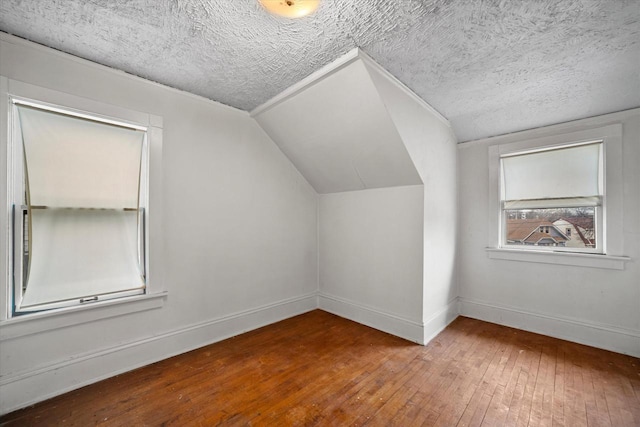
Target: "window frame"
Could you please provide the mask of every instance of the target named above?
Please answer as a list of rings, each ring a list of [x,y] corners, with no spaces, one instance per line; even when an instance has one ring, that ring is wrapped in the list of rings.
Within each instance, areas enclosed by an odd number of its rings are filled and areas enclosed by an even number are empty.
[[[606,215],[606,207],[604,193],[606,187],[605,168],[605,156],[604,139],[600,138],[599,139],[580,141],[572,141],[521,150],[514,150],[500,153],[500,178],[499,182],[500,190],[500,220],[498,248],[518,250],[534,250],[556,252],[579,253],[606,254],[605,248],[604,231],[604,223],[603,219]],[[504,188],[505,180],[503,164],[503,159],[509,157],[546,152],[563,149],[569,149],[573,147],[578,147],[592,144],[599,144],[599,169],[598,174],[599,184],[602,193],[600,203],[595,206],[573,206],[576,207],[594,207],[594,225],[596,236],[596,246],[593,248],[566,247],[549,245],[524,245],[508,244],[506,232],[507,224],[506,225],[507,217],[506,212],[514,209],[506,209],[504,206]],[[540,232],[549,233],[549,226],[540,226]],[[541,209],[554,209],[552,208],[538,208]]]
[[[496,142],[488,147],[489,190],[487,226],[488,236],[486,251],[489,258],[507,260],[602,268],[624,269],[624,264],[629,258],[623,255],[622,203],[623,199],[622,162],[622,123],[615,123],[607,125],[594,127],[568,127],[552,135],[548,129],[532,130],[513,135],[504,142]],[[602,199],[606,210],[602,212],[602,253],[587,253],[571,251],[543,250],[538,247],[529,247],[501,246],[502,237],[501,173],[500,158],[505,154],[565,146],[570,144],[597,140],[603,140],[602,167],[604,185]]]
[[[167,294],[163,288],[162,240],[161,236],[162,222],[161,208],[162,202],[162,146],[163,124],[162,117],[22,82],[0,76],[0,174],[6,178],[6,185],[0,187],[0,197],[5,205],[0,212],[0,227],[3,231],[1,243],[6,250],[0,260],[1,283],[0,289],[0,341],[10,338],[118,315],[161,307]],[[146,216],[144,236],[145,246],[144,256],[146,279],[145,293],[42,311],[37,311],[15,315],[13,309],[13,268],[11,217],[11,202],[13,187],[14,161],[13,127],[12,114],[14,98],[28,101],[36,100],[39,105],[62,106],[64,110],[75,112],[88,112],[92,116],[147,128],[147,201]]]
[[[13,272],[12,317],[59,308],[71,307],[131,296],[146,294],[146,273],[148,269],[147,244],[146,237],[148,233],[147,226],[149,218],[147,217],[148,195],[148,165],[149,159],[148,140],[149,126],[104,116],[104,115],[9,94],[9,150],[11,154],[8,178],[9,188],[8,196],[12,218],[9,224],[12,241],[12,252],[13,260],[10,260]],[[27,186],[25,178],[27,175],[22,133],[18,110],[22,106],[79,119],[83,119],[107,125],[114,125],[133,130],[144,131],[138,187],[139,195],[139,221],[142,227],[137,230],[138,261],[144,281],[144,286],[133,290],[114,291],[61,300],[45,302],[32,306],[22,306],[24,295],[24,259],[22,255],[25,244],[25,227],[20,218],[24,217],[25,209],[30,213],[23,195]]]

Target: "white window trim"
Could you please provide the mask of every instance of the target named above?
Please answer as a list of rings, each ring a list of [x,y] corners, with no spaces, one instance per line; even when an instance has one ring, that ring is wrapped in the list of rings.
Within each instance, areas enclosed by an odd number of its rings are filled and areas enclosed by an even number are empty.
[[[503,248],[490,248],[486,248],[487,256],[492,259],[540,263],[562,265],[567,265],[583,267],[607,269],[623,270],[625,266],[625,262],[629,261],[630,257],[624,257],[598,254],[594,254],[575,252],[564,252],[542,251],[517,249]]]
[[[0,227],[2,234],[3,255],[0,260],[0,341],[13,337],[72,325],[133,312],[146,310],[162,306],[167,294],[163,288],[161,223],[162,187],[162,150],[163,122],[161,117],[128,109],[25,83],[0,76],[0,174],[5,180],[5,185],[0,186],[0,199],[3,206],[0,211]],[[63,105],[67,108],[82,111],[89,111],[93,114],[122,122],[135,123],[147,128],[148,145],[149,189],[147,210],[150,220],[146,234],[147,276],[146,294],[33,313],[12,317],[12,286],[10,262],[10,243],[11,216],[9,198],[9,186],[12,185],[9,161],[12,157],[9,151],[11,132],[9,120],[10,96],[56,105]]]
[[[98,320],[159,308],[163,306],[167,292],[158,292],[151,294],[146,294],[109,300],[100,301],[89,305],[81,305],[50,310],[36,312],[7,319],[0,322],[0,342],[24,336]]]
[[[489,205],[487,254],[489,258],[496,259],[604,268],[623,269],[628,257],[623,256],[623,216],[622,131],[622,124],[618,123],[605,126],[543,137],[533,138],[524,138],[519,141],[489,146],[488,160],[489,174]],[[602,235],[603,254],[590,254],[574,252],[547,250],[543,251],[529,248],[501,247],[501,221],[502,215],[500,191],[500,179],[501,175],[500,160],[501,156],[512,153],[564,146],[569,144],[603,139],[604,175],[605,186],[603,197],[605,207],[602,220],[604,231]]]

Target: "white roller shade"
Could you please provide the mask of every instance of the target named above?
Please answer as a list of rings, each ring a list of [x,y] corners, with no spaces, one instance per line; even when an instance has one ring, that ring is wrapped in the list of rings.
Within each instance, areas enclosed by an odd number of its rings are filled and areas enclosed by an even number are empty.
[[[135,130],[23,106],[18,107],[27,167],[30,204],[54,207],[106,208],[110,209],[137,208],[141,157],[144,132]]]
[[[599,204],[602,196],[601,173],[601,142],[559,149],[502,157],[503,179],[503,197],[504,207],[509,209],[524,208],[594,206]]]
[[[99,121],[22,105],[16,105],[24,151],[24,179],[30,221],[25,226],[24,232],[28,239],[28,263],[25,263],[27,275],[20,305],[22,309],[37,310],[42,307],[60,306],[69,301],[86,298],[109,298],[116,294],[134,294],[143,292],[145,282],[139,256],[140,236],[139,223],[141,163],[145,141],[145,131]]]
[[[144,284],[137,262],[137,212],[116,210],[55,209],[33,209],[31,221],[32,226],[31,263],[29,270],[28,287],[23,296],[22,306],[27,307],[73,299],[143,288]]]

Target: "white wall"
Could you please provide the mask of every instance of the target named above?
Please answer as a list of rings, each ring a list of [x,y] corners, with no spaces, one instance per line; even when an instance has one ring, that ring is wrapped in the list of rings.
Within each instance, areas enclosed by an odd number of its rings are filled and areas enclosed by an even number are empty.
[[[152,83],[2,34],[0,74],[9,78],[95,100],[161,116],[164,120],[163,182],[162,193],[162,246],[165,250],[152,263],[162,260],[164,272],[163,285],[168,294],[160,308],[12,338],[5,337],[0,344],[0,412],[6,412],[94,381],[317,307],[317,194],[248,114],[210,101]],[[6,186],[4,175],[0,184]],[[5,321],[0,327],[7,330]]]
[[[320,307],[349,318],[420,343],[426,343],[457,316],[455,264],[456,242],[456,141],[448,121],[362,52],[358,52],[358,59],[352,66],[364,67],[373,85],[372,90],[385,109],[385,121],[390,123],[399,136],[423,185],[416,187],[391,187],[383,189],[322,195],[320,199]],[[371,164],[381,170],[394,167],[392,162],[375,161]],[[411,199],[405,199],[407,188],[411,188]],[[405,241],[410,235],[411,243]]]
[[[511,135],[462,144],[458,148],[460,189],[459,194],[459,291],[461,303],[461,314],[629,354],[640,356],[640,226],[640,109],[623,112]],[[493,259],[488,258],[485,248],[490,240],[488,225],[490,221],[488,151],[492,145],[583,130],[615,123],[623,124],[623,189],[623,210],[622,215],[623,255],[630,257],[623,270],[616,270]]]
[[[252,115],[318,192],[322,194],[356,190],[421,184],[421,180],[412,164],[406,149],[377,92],[362,61],[357,59],[356,49],[318,71],[314,79],[303,84],[299,90],[291,89],[293,93],[280,100],[281,95],[253,111]],[[352,60],[346,64],[342,62],[345,57]]]
[[[356,48],[251,112],[267,132],[322,195],[319,214],[320,268],[320,308],[420,343],[426,343],[457,316],[455,266],[456,232],[456,141],[448,121],[360,50]],[[407,187],[417,184],[412,190],[409,197]],[[399,245],[405,249],[401,252],[396,251]]]
[[[365,61],[371,77],[388,112],[397,129],[424,184],[423,231],[423,254],[422,319],[424,331],[422,342],[427,343],[458,316],[456,280],[457,205],[456,146],[456,139],[448,122],[436,111],[393,78],[373,61],[369,59]]]
[[[422,342],[422,263],[423,185],[364,190],[320,195],[319,203],[320,307],[328,311],[417,342]]]

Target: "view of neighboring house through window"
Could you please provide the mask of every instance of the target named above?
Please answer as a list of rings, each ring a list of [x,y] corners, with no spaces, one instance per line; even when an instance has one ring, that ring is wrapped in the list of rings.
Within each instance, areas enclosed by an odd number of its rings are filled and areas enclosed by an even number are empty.
[[[508,247],[537,247],[535,249],[602,253],[602,218],[603,206],[602,141],[587,142],[518,153],[511,153],[501,156],[502,245]]]
[[[145,210],[147,195],[147,153],[146,128],[48,105],[13,99],[13,135],[12,142],[13,164],[13,240],[14,278],[13,307],[16,314],[68,306],[145,293]]]

